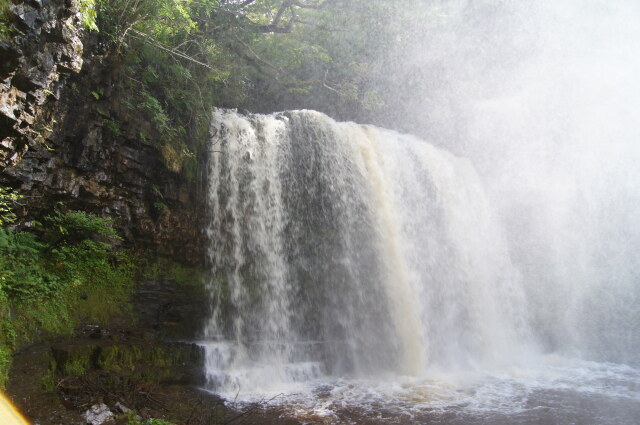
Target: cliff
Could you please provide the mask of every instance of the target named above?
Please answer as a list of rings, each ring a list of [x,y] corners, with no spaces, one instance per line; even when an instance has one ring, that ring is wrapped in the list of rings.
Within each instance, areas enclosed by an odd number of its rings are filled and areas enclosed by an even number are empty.
[[[108,54],[100,38],[81,29],[79,14],[74,2],[58,0],[34,0],[10,5],[9,21],[16,34],[11,40],[0,41],[0,55],[4,59],[0,65],[0,184],[18,189],[24,197],[18,210],[23,225],[48,213],[54,208],[83,210],[114,219],[127,244],[137,249],[168,256],[190,264],[199,263],[203,258],[203,186],[197,176],[188,178],[168,164],[158,140],[158,131],[147,121],[123,106],[123,94],[117,85],[119,57]]]

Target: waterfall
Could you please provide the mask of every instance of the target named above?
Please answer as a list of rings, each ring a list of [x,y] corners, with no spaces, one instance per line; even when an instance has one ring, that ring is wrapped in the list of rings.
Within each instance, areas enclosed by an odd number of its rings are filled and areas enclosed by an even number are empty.
[[[243,116],[232,111],[216,110],[212,119],[208,198],[211,221],[208,227],[212,313],[205,330],[208,384],[213,391],[233,393],[316,379],[325,376],[364,377],[390,375],[422,376],[428,368],[483,368],[508,362],[530,348],[529,319],[519,276],[511,263],[505,242],[471,163],[416,138],[375,127],[336,122],[317,111],[296,111],[267,115]]]

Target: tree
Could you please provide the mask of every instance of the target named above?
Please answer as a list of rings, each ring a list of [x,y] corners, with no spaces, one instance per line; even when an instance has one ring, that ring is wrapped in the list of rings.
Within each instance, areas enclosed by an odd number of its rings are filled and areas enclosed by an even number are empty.
[[[297,108],[317,109],[339,118],[357,119],[382,106],[384,98],[378,93],[376,83],[387,71],[379,63],[388,48],[398,42],[394,25],[402,25],[401,12],[408,10],[408,0],[222,0],[96,0],[98,35],[111,58],[119,64],[114,66],[116,89],[125,94],[124,106],[147,120],[156,131],[150,138],[157,141],[170,168],[176,171],[194,169],[201,142],[205,142],[211,106],[235,107],[257,112]]]

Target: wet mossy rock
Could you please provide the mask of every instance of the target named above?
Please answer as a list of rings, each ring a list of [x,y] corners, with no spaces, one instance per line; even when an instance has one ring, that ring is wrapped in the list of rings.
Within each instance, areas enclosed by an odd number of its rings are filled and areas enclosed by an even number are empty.
[[[33,423],[50,424],[85,424],[82,415],[89,407],[98,403],[106,403],[115,413],[119,404],[131,409],[144,418],[164,418],[174,423],[187,423],[196,408],[201,415],[206,409],[208,417],[225,417],[227,410],[219,398],[197,389],[204,382],[203,367],[204,355],[201,347],[192,343],[145,341],[146,329],[119,330],[93,327],[87,327],[82,334],[74,338],[50,344],[39,344],[25,348],[17,357],[10,376],[9,393],[12,400]],[[119,415],[116,424],[127,424],[127,415]],[[225,423],[225,420],[191,423]]]
[[[204,317],[208,298],[205,294],[201,268],[188,267],[168,259],[150,258],[139,261],[139,285],[130,295],[127,308],[119,315],[110,316],[104,324],[85,324],[75,329],[74,335],[51,335],[32,346],[25,346],[15,354],[6,392],[32,422],[53,424],[82,423],[78,418],[90,405],[105,403],[112,408],[119,402],[141,413],[142,417],[157,417],[168,409],[182,412],[175,417],[185,421],[202,398],[211,399],[211,395],[198,390],[204,383],[204,355],[202,347],[188,341],[196,340],[202,325],[199,321]],[[208,406],[216,412],[220,409],[215,398]]]
[[[51,347],[51,373],[59,379],[95,374],[105,376],[110,375],[114,382],[126,380],[140,384],[181,385],[203,384],[203,352],[201,347],[191,343],[142,343],[99,341],[88,339],[56,344]]]
[[[168,279],[145,280],[137,290],[133,301],[134,309],[138,316],[139,325],[153,330],[157,337],[177,340],[192,340],[200,338],[203,317],[208,317],[208,306],[206,302],[208,296],[204,285],[198,282],[194,284],[184,284]]]

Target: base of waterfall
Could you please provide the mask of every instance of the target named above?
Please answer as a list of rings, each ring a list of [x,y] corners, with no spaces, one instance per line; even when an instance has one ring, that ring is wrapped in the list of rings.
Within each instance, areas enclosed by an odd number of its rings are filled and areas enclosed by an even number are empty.
[[[547,355],[528,360],[529,364],[491,370],[486,368],[450,370],[429,369],[424,377],[393,376],[389,375],[374,378],[334,377],[323,375],[321,363],[305,362],[280,365],[255,363],[239,364],[225,370],[209,369],[209,383],[217,382],[221,387],[213,391],[211,386],[205,389],[216,393],[239,406],[251,409],[258,405],[267,410],[272,410],[284,418],[302,423],[343,424],[422,424],[427,423],[450,424],[553,424],[634,425],[640,416],[640,369],[620,364],[595,362],[553,355]],[[222,343],[204,349],[221,351]]]

